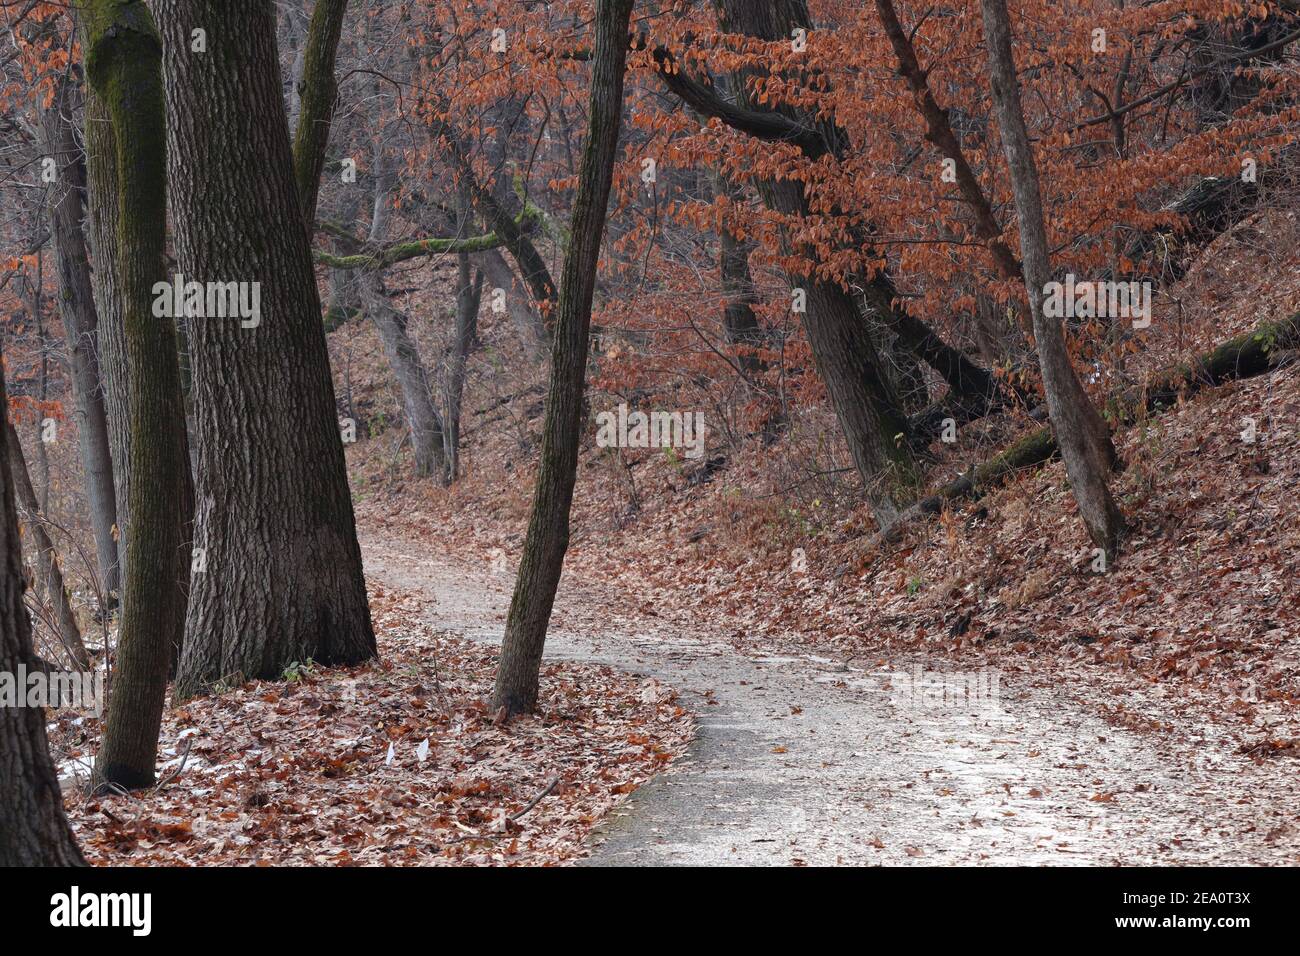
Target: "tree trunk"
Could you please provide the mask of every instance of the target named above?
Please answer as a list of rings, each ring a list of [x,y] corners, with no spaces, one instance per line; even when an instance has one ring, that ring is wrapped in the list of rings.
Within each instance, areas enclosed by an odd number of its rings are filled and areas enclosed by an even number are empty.
[[[1014,64],[1006,0],[981,0],[992,92],[1013,185],[1020,230],[1023,271],[1031,309],[1033,327],[1050,417],[1070,482],[1091,539],[1113,560],[1124,531],[1124,520],[1107,487],[1106,478],[1116,457],[1106,424],[1089,399],[1072,366],[1060,320],[1044,316],[1043,301],[1051,272],[1038,175],[1028,136]]]
[[[74,125],[74,84],[70,74],[59,80],[52,105],[41,112],[47,153],[57,160],[57,179],[49,205],[52,238],[56,257],[60,311],[64,328],[77,417],[79,441],[91,522],[94,534],[100,582],[105,595],[117,593],[120,588],[117,547],[112,530],[117,521],[113,474],[104,397],[101,387],[97,346],[98,322],[91,282],[90,265],[82,223],[86,185],[86,170]]]
[[[133,521],[128,540],[123,610],[105,730],[95,769],[97,781],[132,789],[153,785],[157,746],[168,676],[184,611],[187,582],[185,491],[188,474],[182,399],[174,328],[170,319],[153,315],[154,286],[163,276],[166,227],[165,123],[160,39],[146,7],[113,0],[96,0],[84,8],[88,78],[107,108],[117,146],[117,240],[116,285],[120,292],[130,369],[128,399],[132,440],[130,507]]]
[[[366,313],[379,331],[387,359],[401,391],[404,412],[411,438],[416,474],[422,477],[434,476],[446,483],[447,465],[444,456],[444,425],[437,411],[431,379],[419,353],[417,344],[409,333],[407,316],[391,305],[383,284],[383,265],[364,268],[360,276],[361,297]],[[394,179],[383,144],[378,142],[374,153],[375,191],[369,243],[373,248],[382,245],[388,238],[391,218],[390,193]]]
[[[130,498],[130,416],[128,391],[129,369],[122,301],[116,274],[118,260],[118,181],[117,144],[107,106],[91,88],[87,87],[85,129],[88,221],[92,267],[91,277],[98,322],[98,347],[115,495],[116,543],[120,600],[120,583],[126,579],[127,536]]]
[[[74,667],[83,670],[91,668],[90,657],[85,647],[58,560],[57,553],[46,529],[42,512],[31,482],[18,433],[7,419],[5,425],[8,444],[9,464],[14,489],[21,507],[27,514],[27,523],[35,546],[38,574],[43,581],[48,603],[58,626],[58,636]]]
[[[300,101],[300,111],[293,143],[294,174],[308,235],[312,235],[320,184],[338,91],[335,76],[335,62],[348,0],[317,0],[308,28],[303,63],[302,81],[297,90]]]
[[[585,375],[593,295],[622,114],[624,76],[632,0],[605,0],[597,5],[590,99],[590,117],[571,221],[571,242],[566,254],[554,330],[550,384],[542,436],[541,457],[531,517],[505,631],[493,695],[493,710],[504,708],[506,715],[531,711],[536,707],[540,666],[548,624],[568,545],[570,512],[581,437]]]
[[[752,376],[765,370],[766,364],[756,352],[767,344],[765,334],[753,307],[756,296],[749,264],[753,243],[736,237],[735,232],[724,224],[719,229],[719,263],[721,286],[724,302],[723,327],[727,343],[737,350],[741,369]],[[735,205],[743,201],[738,187],[716,170],[710,170],[709,179],[716,198],[725,198]]]
[[[422,477],[436,476],[440,481],[445,480],[446,466],[444,455],[444,425],[435,407],[433,387],[429,373],[409,332],[407,316],[390,304],[383,284],[381,272],[375,269],[367,269],[360,274],[363,307],[378,331],[389,365],[396,379],[402,396],[403,410],[411,438],[416,474]]]
[[[83,860],[65,816],[61,791],[48,747],[43,709],[36,707],[0,706],[0,867],[84,865]],[[9,449],[0,449],[0,578],[0,672],[16,675],[20,666],[35,671],[38,667],[32,644],[30,623],[22,600],[23,584],[19,531],[15,508]],[[0,411],[8,417],[3,378],[0,374]],[[0,439],[6,445],[15,437],[12,429],[5,428]]]
[[[505,306],[515,327],[521,342],[530,357],[537,361],[543,358],[548,334],[540,314],[530,302],[526,291],[510,265],[498,248],[476,254],[475,258],[491,290],[500,289],[504,292]]]
[[[801,279],[807,298],[803,322],[815,360],[839,420],[878,524],[889,525],[922,488],[922,473],[908,440],[908,422],[888,382],[877,348],[851,294],[837,283],[813,277]],[[794,27],[812,27],[804,0],[718,0],[723,26],[769,42],[789,38]],[[781,213],[802,217],[810,215],[810,205],[801,182],[791,179],[759,183],[765,203]],[[787,118],[820,132],[824,148],[833,154],[842,146],[843,135],[827,123],[791,110]],[[818,257],[814,248],[791,244],[791,251],[813,263]],[[880,318],[890,317],[887,307]]]
[[[444,395],[443,428],[447,484],[455,482],[460,477],[460,463],[459,459],[461,408],[467,362],[477,336],[477,320],[483,284],[483,272],[472,270],[469,255],[461,252],[458,256],[458,281],[454,338],[445,364],[443,390]]]
[[[365,588],[317,287],[294,171],[280,78],[273,9],[270,3],[233,4],[214,0],[160,0],[156,5],[163,34],[177,258],[184,276],[198,282],[241,282],[260,292],[260,314],[247,320],[212,317],[190,319],[194,417],[199,463],[194,544],[202,566],[194,573],[176,693],[179,700],[204,691],[223,678],[277,678],[291,662],[312,660],[325,665],[360,663],[376,652]],[[208,48],[202,56],[190,53],[190,30],[200,22],[207,30]]]
[[[326,288],[326,305],[324,321],[325,332],[331,332],[364,315],[360,297],[359,278],[355,270],[346,270],[327,267]],[[361,191],[357,189],[347,189],[341,199],[337,210],[340,224],[356,222],[361,206]]]

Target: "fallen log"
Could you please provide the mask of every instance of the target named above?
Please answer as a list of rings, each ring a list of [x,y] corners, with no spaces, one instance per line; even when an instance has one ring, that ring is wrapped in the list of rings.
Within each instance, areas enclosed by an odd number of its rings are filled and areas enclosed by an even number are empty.
[[[1229,340],[1192,360],[1157,375],[1150,383],[1127,390],[1107,401],[1106,416],[1113,426],[1130,425],[1150,414],[1168,409],[1184,398],[1202,389],[1263,374],[1296,358],[1294,350],[1300,347],[1300,312],[1278,322],[1263,323],[1253,330]],[[993,458],[904,509],[896,520],[877,534],[871,546],[895,541],[908,523],[920,516],[939,513],[951,502],[967,498],[978,498],[1019,471],[1045,463],[1057,455],[1057,444],[1049,426],[1025,434]]]

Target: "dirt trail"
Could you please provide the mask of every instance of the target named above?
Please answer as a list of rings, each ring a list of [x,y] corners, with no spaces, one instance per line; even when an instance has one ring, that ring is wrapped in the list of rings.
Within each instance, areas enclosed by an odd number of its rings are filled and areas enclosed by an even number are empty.
[[[965,686],[948,678],[949,703],[931,682],[919,696],[908,694],[915,671],[862,670],[831,659],[745,653],[701,627],[671,622],[653,589],[621,593],[565,575],[546,649],[548,657],[605,663],[677,688],[685,705],[700,715],[699,735],[687,757],[634,795],[597,830],[588,864],[1115,864],[1300,863],[1300,778],[1290,760],[1261,765],[1234,754],[1180,750],[1163,738],[1118,729],[1080,708],[1067,694],[1001,677],[994,689],[990,675],[967,675]],[[393,539],[387,530],[362,535],[367,575],[389,587],[421,591],[436,602],[431,624],[476,639],[499,642],[514,576],[486,560],[476,566],[440,553],[430,544]],[[992,702],[968,704],[968,691],[988,699]]]

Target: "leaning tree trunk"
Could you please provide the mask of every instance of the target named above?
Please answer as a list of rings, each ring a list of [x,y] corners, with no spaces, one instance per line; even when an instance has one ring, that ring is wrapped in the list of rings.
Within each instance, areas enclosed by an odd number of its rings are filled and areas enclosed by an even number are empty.
[[[550,384],[543,429],[540,463],[531,517],[503,640],[493,696],[493,710],[504,709],[506,716],[536,708],[539,674],[546,633],[568,543],[570,510],[577,469],[592,301],[621,120],[629,22],[633,0],[603,0],[597,6],[590,100],[590,120],[571,220],[571,243],[566,253],[553,339]]]
[[[293,165],[280,77],[273,8],[269,2],[233,4],[216,0],[159,0],[156,6],[163,33],[176,249],[181,271],[193,282],[246,282],[261,295],[256,319],[201,317],[190,320],[194,418],[199,462],[195,530],[196,565],[175,692],[180,700],[204,691],[223,678],[275,678],[295,660],[347,665],[372,658],[375,650],[315,277]],[[200,56],[190,53],[190,32],[196,23],[207,28],[208,50]]]
[[[444,482],[446,467],[444,456],[444,425],[436,409],[431,378],[408,328],[408,317],[390,304],[383,284],[382,273],[377,269],[366,269],[360,274],[361,300],[366,313],[377,329],[389,364],[401,392],[404,413],[410,434],[416,475],[423,477],[433,476]]]
[[[120,292],[130,372],[128,395],[131,435],[130,534],[128,540],[122,616],[107,718],[95,769],[97,782],[133,789],[153,785],[157,746],[169,672],[185,604],[188,566],[185,550],[187,459],[183,431],[184,413],[173,323],[153,315],[154,286],[163,276],[166,227],[165,123],[160,39],[148,8],[115,0],[93,0],[83,11],[88,78],[107,108],[117,148],[117,240],[116,283]]]
[[[97,344],[98,320],[92,288],[90,264],[83,228],[83,217],[86,169],[74,124],[74,89],[71,77],[64,77],[57,85],[52,105],[41,113],[48,155],[57,158],[57,178],[49,206],[52,236],[57,266],[60,311],[65,333],[89,511],[94,535],[102,592],[112,595],[120,590],[118,553],[112,530],[117,520],[112,466],[104,395],[101,389]]]
[[[1124,531],[1124,520],[1107,487],[1107,476],[1116,456],[1106,425],[1085,391],[1072,366],[1060,321],[1044,315],[1043,302],[1051,272],[1038,175],[1029,141],[1014,64],[1006,0],[981,0],[992,92],[1012,181],[1020,229],[1023,272],[1031,307],[1032,321],[1049,414],[1081,516],[1094,543],[1113,559]]]
[[[75,668],[87,671],[92,665],[83,640],[54,546],[45,525],[45,520],[30,477],[18,434],[11,422],[6,420],[4,426],[8,441],[9,465],[18,502],[26,514],[27,525],[35,546],[38,573],[44,584],[48,602],[58,628],[57,636]]]
[[[0,867],[23,866],[70,866],[84,863],[64,814],[62,796],[47,742],[44,711],[39,707],[0,706]],[[16,674],[21,666],[32,672],[39,668],[32,646],[30,623],[22,600],[23,584],[19,533],[7,444],[14,439],[11,428],[0,430],[0,479],[0,673]],[[0,374],[0,414],[7,414],[3,378]]]
[[[548,336],[541,314],[532,306],[522,282],[499,249],[492,249],[475,255],[475,260],[484,275],[493,297],[499,288],[504,299],[504,306],[514,325],[520,342],[529,358],[535,362],[545,358],[545,347]]]
[[[294,175],[309,237],[313,232],[318,194],[338,92],[335,76],[335,62],[349,0],[317,0],[308,29],[305,45],[301,83],[297,90],[301,107],[293,143]]]

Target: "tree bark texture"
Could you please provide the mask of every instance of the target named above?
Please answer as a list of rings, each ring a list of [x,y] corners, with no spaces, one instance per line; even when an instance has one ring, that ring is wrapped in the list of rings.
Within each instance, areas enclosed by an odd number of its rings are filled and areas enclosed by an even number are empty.
[[[128,541],[122,617],[105,728],[95,767],[96,781],[134,790],[154,783],[157,745],[168,677],[184,612],[187,571],[185,502],[188,467],[175,331],[171,320],[153,316],[154,286],[163,277],[166,227],[165,107],[162,88],[160,39],[149,11],[142,4],[111,0],[95,0],[84,7],[87,76],[106,107],[117,147],[116,285],[120,295],[129,366],[128,401],[132,437],[130,508],[133,521]]]
[[[273,5],[265,0],[236,4],[214,0],[159,0],[168,104],[168,137],[177,258],[188,281],[258,283],[261,310],[252,326],[236,318],[190,318],[192,397],[199,464],[194,539],[196,562],[176,691],[179,700],[204,691],[221,680],[279,677],[289,663],[354,664],[375,656],[375,648],[315,277],[294,170],[278,62]],[[206,30],[207,52],[192,53],[190,39],[193,28]]]

